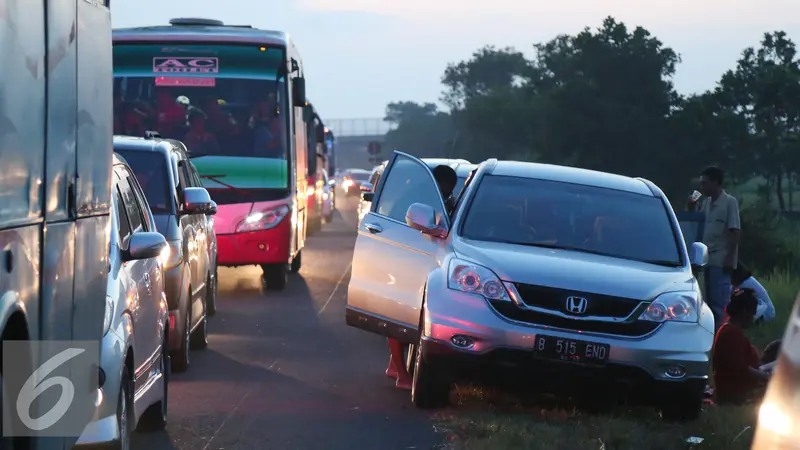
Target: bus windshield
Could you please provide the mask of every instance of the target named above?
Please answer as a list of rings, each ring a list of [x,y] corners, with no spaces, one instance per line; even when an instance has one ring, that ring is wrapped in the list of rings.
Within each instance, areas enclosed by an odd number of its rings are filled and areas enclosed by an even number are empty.
[[[184,143],[207,188],[223,190],[225,185],[241,189],[288,189],[289,119],[285,73],[284,50],[277,48],[242,45],[185,45],[119,44],[114,46],[114,134],[142,136],[149,130],[157,131],[162,137],[180,140]],[[223,178],[224,184],[215,183]]]

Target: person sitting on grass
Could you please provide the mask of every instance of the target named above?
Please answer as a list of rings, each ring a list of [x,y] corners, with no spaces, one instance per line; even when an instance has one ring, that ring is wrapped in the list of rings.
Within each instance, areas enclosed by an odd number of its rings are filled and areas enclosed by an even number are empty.
[[[753,290],[758,300],[758,306],[754,321],[758,324],[763,321],[770,321],[774,320],[776,312],[773,304],[766,290],[756,279],[748,268],[739,262],[738,267],[732,271],[731,278],[731,283],[734,289],[741,289],[748,288]]]
[[[745,288],[734,291],[726,310],[728,319],[719,329],[716,335],[712,353],[716,403],[722,404],[741,404],[759,400],[770,377],[771,365],[777,358],[780,348],[780,341],[771,342],[760,355],[745,334],[744,329],[752,325],[758,308],[758,297],[752,289]]]

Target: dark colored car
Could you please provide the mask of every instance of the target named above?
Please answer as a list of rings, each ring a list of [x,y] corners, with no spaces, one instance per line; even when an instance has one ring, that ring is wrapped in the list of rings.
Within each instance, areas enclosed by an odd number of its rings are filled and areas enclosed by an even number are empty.
[[[214,234],[207,216],[216,214],[216,205],[202,184],[196,170],[189,159],[184,145],[179,141],[152,137],[142,138],[122,136],[115,136],[114,141],[114,150],[123,156],[133,170],[144,192],[155,220],[158,232],[164,236],[169,245],[170,253],[164,265],[166,295],[169,309],[170,340],[169,345],[172,355],[172,366],[178,372],[187,370],[190,362],[189,348],[205,348],[207,344],[207,317],[216,310],[216,261],[212,260]]]

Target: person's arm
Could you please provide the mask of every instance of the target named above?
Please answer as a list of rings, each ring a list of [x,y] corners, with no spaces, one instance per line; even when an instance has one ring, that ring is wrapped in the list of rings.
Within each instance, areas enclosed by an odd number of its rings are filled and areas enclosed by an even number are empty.
[[[729,202],[726,221],[727,230],[726,237],[726,256],[724,262],[725,269],[731,271],[736,267],[733,267],[736,255],[738,251],[738,247],[740,236],[741,227],[739,209],[737,200],[732,202]]]

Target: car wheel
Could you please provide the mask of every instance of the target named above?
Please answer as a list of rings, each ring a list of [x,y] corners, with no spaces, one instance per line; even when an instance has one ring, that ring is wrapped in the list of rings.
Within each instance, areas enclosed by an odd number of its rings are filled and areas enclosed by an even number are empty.
[[[703,399],[703,392],[700,390],[689,390],[687,389],[665,398],[660,410],[662,419],[668,422],[689,422],[698,419],[702,411]]]
[[[199,350],[207,348],[208,344],[208,314],[204,311],[199,324],[192,334],[191,341],[191,348],[194,350]]]
[[[215,267],[213,276],[209,276],[209,280],[207,284],[206,308],[206,312],[209,316],[213,316],[217,313],[216,302],[218,287],[218,273],[215,263]]]
[[[160,401],[150,406],[143,414],[137,427],[138,431],[159,431],[165,429],[167,424],[168,403],[169,371],[171,362],[168,347],[168,339],[165,333],[162,345],[162,354],[160,360],[159,366],[163,379],[162,397]]]
[[[419,408],[424,409],[429,409],[445,407],[449,401],[449,396],[450,384],[433,363],[431,357],[425,357],[422,348],[422,333],[420,333],[420,339],[418,344],[414,348],[414,352],[415,356],[411,395],[413,404]]]
[[[117,407],[117,418],[119,434],[119,440],[112,445],[115,450],[129,450],[131,447],[131,414],[132,412],[131,407],[132,403],[131,398],[131,383],[127,367],[124,367],[122,373],[119,397]]]
[[[172,369],[176,372],[184,372],[188,370],[190,364],[191,332],[191,319],[190,314],[188,311],[185,315],[182,340],[180,349],[175,352],[172,356]]]
[[[409,344],[406,353],[406,368],[409,374],[413,374],[415,366],[416,358],[416,352],[417,344]]]
[[[262,286],[264,290],[275,291],[282,291],[288,283],[288,271],[286,265],[282,264],[276,264],[274,265],[268,265],[262,266],[263,273],[262,276]]]
[[[302,251],[301,251],[297,253],[297,254],[293,259],[291,263],[290,270],[291,273],[297,273],[300,271],[302,264]]]

